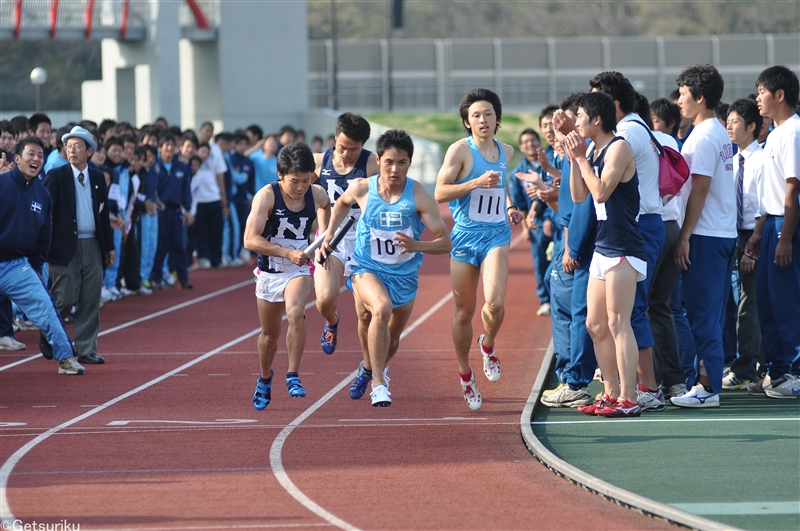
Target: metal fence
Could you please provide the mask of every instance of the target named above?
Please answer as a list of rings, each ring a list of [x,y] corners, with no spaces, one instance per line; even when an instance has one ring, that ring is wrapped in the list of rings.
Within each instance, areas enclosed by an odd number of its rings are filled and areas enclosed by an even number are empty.
[[[536,107],[559,101],[570,92],[587,89],[589,79],[602,70],[618,70],[625,74],[639,91],[650,99],[667,96],[675,87],[674,79],[685,66],[694,63],[710,63],[716,66],[726,80],[725,100],[729,101],[755,92],[754,82],[760,72],[769,65],[782,64],[800,72],[800,34],[774,35],[752,35],[586,38],[352,40],[334,42],[330,41],[309,41],[309,91],[311,107],[332,107],[336,98],[340,107],[364,112],[377,110],[450,111],[457,108],[464,93],[477,86],[491,88],[500,94],[506,107],[518,109]]]

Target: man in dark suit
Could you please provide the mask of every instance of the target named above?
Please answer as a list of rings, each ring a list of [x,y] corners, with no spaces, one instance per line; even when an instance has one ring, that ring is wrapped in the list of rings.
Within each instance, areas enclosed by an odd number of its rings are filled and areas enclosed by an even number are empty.
[[[84,128],[77,126],[62,137],[69,164],[52,170],[45,177],[44,184],[53,198],[53,238],[48,257],[52,282],[51,292],[62,317],[69,316],[72,306],[77,307],[74,316],[74,342],[80,364],[103,364],[105,359],[97,355],[97,338],[100,326],[99,312],[103,270],[115,261],[113,238],[106,202],[108,194],[103,173],[89,167],[88,162],[92,152],[97,146],[92,134]]]

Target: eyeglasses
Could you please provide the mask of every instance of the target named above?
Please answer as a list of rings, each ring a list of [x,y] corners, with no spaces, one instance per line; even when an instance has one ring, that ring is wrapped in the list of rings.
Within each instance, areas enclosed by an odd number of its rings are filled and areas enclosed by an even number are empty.
[[[64,151],[82,151],[86,150],[86,146],[82,144],[78,143],[74,143],[76,144],[65,145],[64,149],[66,150]]]

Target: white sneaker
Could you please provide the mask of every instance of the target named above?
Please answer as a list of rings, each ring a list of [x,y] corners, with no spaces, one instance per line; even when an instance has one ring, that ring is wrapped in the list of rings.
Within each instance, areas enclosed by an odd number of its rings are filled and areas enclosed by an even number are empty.
[[[245,265],[245,262],[240,259],[238,257],[233,260],[228,264],[232,267],[239,267]]]
[[[551,305],[548,303],[543,303],[539,308],[537,311],[537,315],[540,316],[547,316],[551,314]]]
[[[152,290],[147,288],[143,286],[141,286],[135,293],[139,295],[147,296],[152,294],[153,292]]]
[[[387,385],[377,385],[379,386],[374,386],[370,396],[371,396],[372,407],[387,407],[391,406],[391,394],[388,389]]]
[[[120,300],[124,298],[124,295],[115,287],[110,287],[112,288],[108,288],[108,292],[110,293],[112,297],[111,301],[116,301]]]
[[[593,401],[588,391],[587,386],[574,390],[568,385],[563,385],[558,392],[542,397],[541,402],[544,406],[557,408],[566,407],[570,407],[575,408],[591,404]]]
[[[787,374],[780,380],[784,381],[777,380],[768,388],[764,390],[767,397],[780,399],[789,398],[796,398],[800,397],[800,376]]]
[[[135,294],[135,292],[131,290],[126,288],[127,287],[123,287],[119,289],[119,292],[125,297]]]
[[[0,350],[16,351],[23,350],[27,348],[25,344],[20,342],[11,336],[6,336],[1,338],[0,339]]]
[[[209,269],[211,268],[211,264],[209,259],[205,258],[199,258],[197,264],[197,268],[200,269]]]
[[[676,406],[688,408],[708,408],[720,406],[719,398],[719,394],[707,392],[702,385],[698,384],[681,396],[670,398],[671,403]]]
[[[249,250],[242,248],[240,251],[238,258],[243,262],[246,263],[250,261],[251,259],[251,253]]]
[[[60,361],[58,372],[58,374],[77,375],[81,375],[85,373],[85,369],[78,361],[77,357],[74,356]]]
[[[654,396],[651,392],[642,392],[637,387],[637,400],[642,411],[645,412],[659,412],[665,410],[666,406],[664,394],[661,388],[659,387],[657,392]]]
[[[474,375],[474,371],[470,365],[471,377],[469,382],[465,382],[460,378],[464,399],[468,406],[473,411],[478,411],[482,405],[482,397],[476,386]]]
[[[681,396],[687,392],[686,385],[682,383],[678,383],[671,386],[664,392],[665,399],[672,398],[672,397]]]
[[[109,290],[107,288],[103,287],[101,289],[101,303],[106,303],[112,301],[113,297]]]
[[[499,360],[496,354],[496,350],[493,345],[491,354],[486,354],[483,348],[482,340],[486,334],[481,334],[478,340],[479,349],[483,358],[483,364],[484,372],[488,380],[492,382],[495,382],[499,380],[501,376],[501,369]]]

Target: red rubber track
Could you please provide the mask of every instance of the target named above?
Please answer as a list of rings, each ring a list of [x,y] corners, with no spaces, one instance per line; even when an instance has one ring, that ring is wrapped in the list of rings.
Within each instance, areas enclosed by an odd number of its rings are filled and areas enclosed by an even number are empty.
[[[314,502],[345,522],[362,529],[665,529],[671,526],[611,503],[556,476],[530,455],[520,437],[519,419],[550,338],[550,319],[538,317],[529,249],[525,242],[512,249],[505,324],[496,343],[504,375],[494,384],[484,378],[476,345],[471,354],[484,402],[482,410],[472,413],[462,401],[450,331],[454,305],[450,300],[404,339],[390,369],[393,404],[390,408],[371,408],[368,396],[354,402],[343,388],[288,436],[282,451],[283,465],[291,481]],[[282,384],[287,362],[283,339],[276,359],[273,401],[265,411],[255,411],[250,403],[258,367],[254,336],[56,433],[33,448],[17,464],[9,478],[7,497],[10,509],[22,521],[79,523],[82,529],[334,528],[295,500],[281,487],[270,469],[270,447],[279,432],[356,368],[361,358],[351,295],[346,290],[340,297],[341,324],[337,353],[327,357],[318,347],[323,321],[314,308],[307,310],[308,338],[300,374],[310,396],[304,399],[290,399]],[[259,327],[252,284],[99,338],[99,349],[107,364],[87,367],[86,376],[57,376],[55,363],[37,359],[0,372],[0,459],[4,464],[13,453],[37,436]],[[193,272],[194,291],[166,290],[149,297],[132,297],[106,306],[101,312],[103,330],[248,279],[248,269]],[[448,257],[426,257],[411,323],[450,292]],[[36,352],[2,353],[1,366]],[[38,333],[24,332],[17,336],[31,347],[37,344]],[[217,419],[240,419],[254,422],[224,423]],[[481,325],[476,311],[476,339]]]

